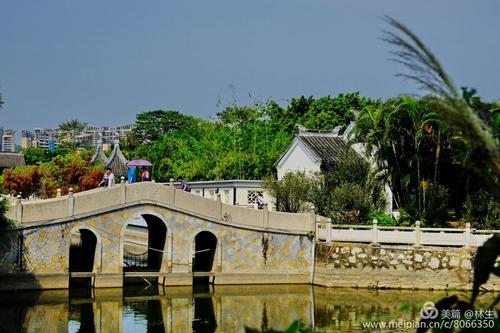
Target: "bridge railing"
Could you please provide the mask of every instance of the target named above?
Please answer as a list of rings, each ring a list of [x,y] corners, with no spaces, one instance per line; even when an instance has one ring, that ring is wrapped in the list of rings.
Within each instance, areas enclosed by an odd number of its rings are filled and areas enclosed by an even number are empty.
[[[316,240],[330,242],[340,241],[345,242],[354,242],[380,244],[393,244],[441,246],[457,246],[474,247],[481,246],[489,238],[494,234],[500,234],[499,230],[478,230],[472,229],[469,222],[463,229],[451,228],[422,228],[418,220],[414,227],[399,227],[379,226],[375,219],[371,225],[341,225],[329,223],[316,223]]]
[[[238,224],[251,226],[258,227],[266,227],[266,223],[264,220],[264,210],[258,210],[253,208],[246,208],[228,204],[222,203],[221,206],[222,210],[221,213],[221,219],[226,222],[238,223]]]
[[[166,185],[148,182],[129,184],[123,181],[112,188],[99,188],[74,194],[70,188],[68,195],[58,197],[53,199],[30,201],[23,201],[18,197],[9,211],[7,216],[21,224],[29,224],[53,220],[97,212],[105,211],[129,204],[138,203],[145,201],[162,203],[181,210],[226,223],[230,223],[244,226],[260,228],[269,228],[290,231],[306,232],[314,230],[315,217],[314,212],[307,214],[295,214],[269,211],[266,204],[264,209],[260,210],[224,204],[218,195],[217,201],[176,189],[173,182]]]
[[[74,194],[69,193],[73,198],[73,210],[68,212],[68,216],[83,214],[105,209],[109,207],[120,205],[120,186],[116,186],[112,188],[102,188],[93,190],[92,193],[85,192],[81,192]],[[69,202],[71,206],[71,198],[68,198]]]

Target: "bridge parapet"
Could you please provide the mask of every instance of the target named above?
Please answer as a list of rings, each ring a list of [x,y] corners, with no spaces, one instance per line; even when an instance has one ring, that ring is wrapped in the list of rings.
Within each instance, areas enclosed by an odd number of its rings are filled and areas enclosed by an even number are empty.
[[[267,208],[260,210],[224,204],[219,200],[213,200],[175,189],[172,183],[167,185],[150,182],[128,184],[123,182],[112,188],[100,188],[50,199],[33,201],[27,201],[15,200],[7,216],[16,221],[19,226],[46,222],[76,216],[88,215],[97,212],[101,213],[109,210],[141,203],[152,203],[215,220],[225,223],[256,228],[268,228],[291,231],[306,232],[314,230],[315,214],[296,214],[268,211]]]
[[[472,247],[482,246],[487,240],[495,234],[500,234],[500,230],[477,230],[471,228],[470,223],[466,223],[465,228],[422,228],[419,221],[416,222],[414,227],[403,227],[379,226],[376,219],[372,225],[340,225],[329,222],[316,224],[316,229],[315,233],[317,241],[324,241],[328,243],[335,242],[343,242],[381,244],[391,244],[421,246]]]

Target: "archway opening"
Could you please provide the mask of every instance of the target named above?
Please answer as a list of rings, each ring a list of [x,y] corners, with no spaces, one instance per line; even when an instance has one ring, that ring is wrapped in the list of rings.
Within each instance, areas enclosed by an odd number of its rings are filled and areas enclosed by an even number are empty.
[[[212,233],[208,231],[202,231],[195,236],[195,253],[193,265],[193,272],[212,272],[213,270],[215,255],[217,244],[217,240],[216,236]],[[208,283],[209,279],[208,273],[206,276],[200,275],[194,277],[194,283]]]
[[[164,251],[167,235],[167,229],[163,221],[159,218],[153,215],[148,214],[144,214],[127,224],[124,236],[123,254],[124,266],[124,271],[141,271],[156,272],[160,271],[164,255]]]
[[[87,229],[79,229],[72,232],[70,236],[69,263],[70,281],[70,285],[87,286],[91,286],[91,274],[71,274],[74,273],[91,273],[94,271],[97,242],[97,237],[93,232]]]

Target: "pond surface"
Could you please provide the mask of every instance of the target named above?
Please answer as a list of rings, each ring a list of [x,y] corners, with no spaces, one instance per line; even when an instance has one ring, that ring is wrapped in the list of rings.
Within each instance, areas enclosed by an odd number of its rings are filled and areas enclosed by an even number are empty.
[[[328,332],[360,332],[364,321],[394,319],[413,320],[418,317],[420,306],[427,301],[436,301],[447,294],[443,292],[403,291],[377,291],[346,289],[330,289],[305,285],[288,285],[256,286],[241,285],[237,286],[209,286],[161,288],[138,286],[121,289],[65,290],[7,293],[0,294],[0,332],[175,332],[244,332],[246,326],[256,329],[268,329],[283,330],[295,320],[300,320],[308,326]]]

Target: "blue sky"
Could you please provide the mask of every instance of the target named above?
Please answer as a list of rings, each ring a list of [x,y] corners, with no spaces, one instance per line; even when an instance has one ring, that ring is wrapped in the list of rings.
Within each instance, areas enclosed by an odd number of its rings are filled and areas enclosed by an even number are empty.
[[[288,99],[302,95],[322,96],[355,91],[367,96],[384,98],[404,93],[418,93],[416,86],[393,76],[402,68],[387,60],[390,47],[378,39],[387,25],[378,18],[386,13],[405,23],[425,41],[442,62],[458,86],[466,85],[477,88],[480,94],[488,99],[500,99],[500,1],[424,0],[415,1],[393,0],[259,0],[248,1],[226,0],[202,1],[187,0],[141,1],[134,0],[78,1],[56,0],[1,0],[0,6],[0,90],[6,105],[0,112],[0,126],[11,128],[56,127],[60,122],[75,118],[96,125],[117,125],[134,121],[136,113],[156,109],[171,109],[207,118],[219,111],[218,100],[227,105],[236,99],[239,105],[272,98],[285,105]]]

